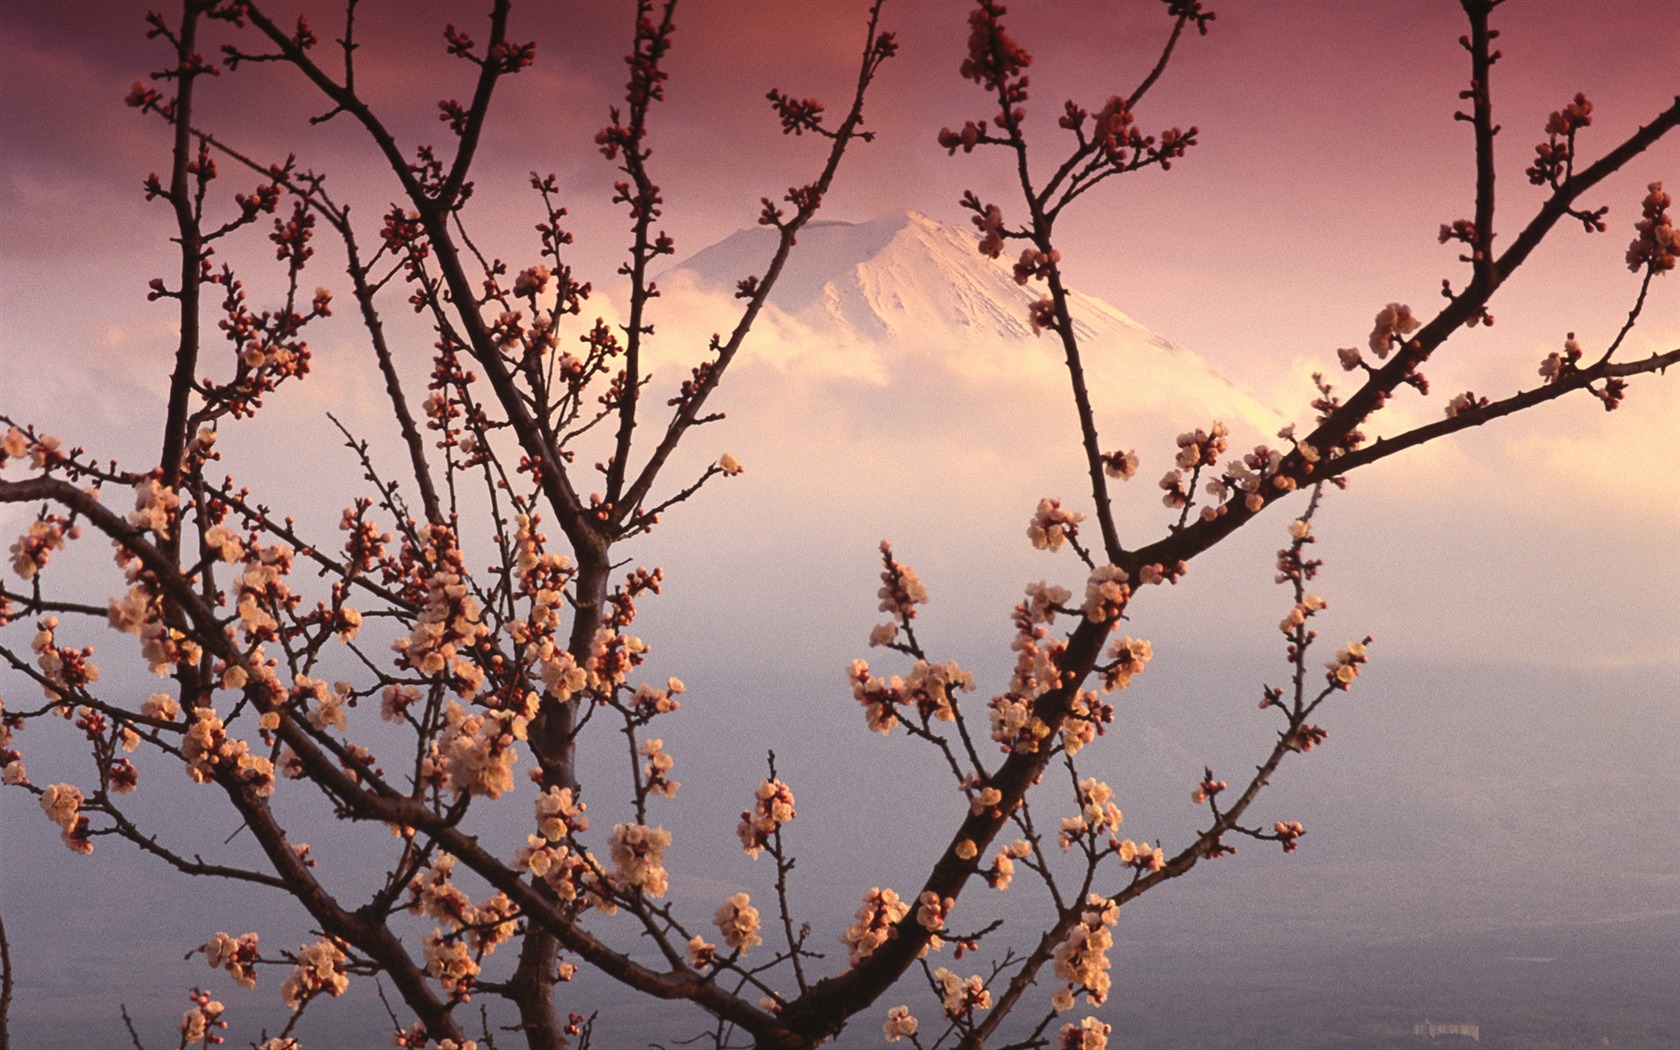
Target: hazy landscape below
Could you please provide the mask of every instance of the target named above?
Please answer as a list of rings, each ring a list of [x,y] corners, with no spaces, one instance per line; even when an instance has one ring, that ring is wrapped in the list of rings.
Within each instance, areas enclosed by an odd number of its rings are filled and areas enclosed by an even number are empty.
[[[1661,784],[1673,754],[1676,715],[1661,672],[1430,667],[1377,663],[1360,691],[1330,713],[1327,746],[1285,767],[1265,805],[1265,817],[1302,818],[1309,832],[1296,855],[1252,844],[1127,907],[1116,931],[1114,996],[1094,1014],[1114,1026],[1113,1050],[1386,1050],[1423,1045],[1411,1025],[1426,1020],[1480,1025],[1480,1047],[1531,1050],[1613,1047],[1671,1050],[1680,1039],[1680,910],[1674,906],[1676,829],[1654,818],[1662,803],[1639,785]],[[16,1050],[122,1050],[131,1046],[118,1013],[124,1002],[152,1050],[174,1045],[173,1028],[193,984],[203,983],[228,1004],[235,1048],[283,1020],[273,968],[247,993],[184,954],[216,929],[257,929],[278,949],[307,939],[294,907],[225,886],[186,880],[124,850],[100,848],[91,858],[64,857],[49,823],[12,797],[0,809],[7,831],[0,881],[19,979],[13,1026]],[[837,954],[839,929],[867,885],[907,886],[944,814],[948,791],[924,788],[903,744],[866,733],[833,673],[730,675],[695,667],[692,695],[714,697],[733,687],[735,716],[750,719],[753,739],[771,744],[801,803],[790,841],[800,857],[794,900],[816,926],[816,947]],[[1230,658],[1219,675],[1163,663],[1126,695],[1125,738],[1106,772],[1128,801],[1126,828],[1171,847],[1194,819],[1180,781],[1190,751],[1231,769],[1266,726],[1239,687],[1267,663]],[[706,748],[673,736],[686,775],[667,818],[682,834],[671,856],[673,903],[691,913],[765,874],[735,850],[729,824],[754,762],[742,749]],[[700,1017],[580,975],[562,1008],[600,1010],[595,1047],[668,1046],[701,1030]],[[306,1050],[356,1050],[387,1045],[390,1027],[370,980],[356,979],[344,1000],[312,1004],[300,1030]],[[877,1047],[885,1008],[908,1000],[931,1023],[928,999],[907,984],[860,1017],[835,1046]],[[1006,895],[980,890],[970,904],[1030,924],[1030,885],[1022,881]],[[1590,698],[1595,732],[1573,739],[1560,727]],[[199,788],[154,779],[162,804],[190,803]],[[902,818],[883,831],[855,815],[896,805]],[[337,837],[322,828],[314,842],[329,857]]]
[[[1479,1045],[1487,1050],[1669,1050],[1680,1045],[1680,916],[1661,920],[1396,940],[1265,948],[1215,934],[1197,948],[1117,949],[1115,992],[1099,1016],[1114,1026],[1110,1050],[1392,1050]],[[26,995],[12,1037],[17,1050],[120,1050],[130,1046],[114,1002],[86,1002],[72,1022],[31,1009]],[[308,1050],[356,1050],[387,1045],[390,1028],[365,981],[345,1002],[318,1004],[302,1027]],[[697,1020],[678,1026],[656,1004],[603,1000],[594,1046],[605,1048],[669,1045],[700,1030]],[[170,1046],[171,1003],[128,1004],[151,1047]],[[1412,1034],[1412,1025],[1425,1020],[1479,1025],[1480,1044],[1450,1037],[1430,1042]],[[834,1045],[843,1048],[882,1046],[877,1017],[885,1008],[867,1012]],[[248,1020],[257,1014],[250,993],[222,993],[237,1017]]]

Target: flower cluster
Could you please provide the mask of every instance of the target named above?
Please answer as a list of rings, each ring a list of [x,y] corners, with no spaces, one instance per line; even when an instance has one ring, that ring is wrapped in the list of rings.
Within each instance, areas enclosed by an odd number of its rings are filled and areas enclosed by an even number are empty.
[[[484,624],[482,610],[466,586],[462,557],[452,532],[443,526],[430,526],[424,558],[433,569],[425,581],[424,606],[409,635],[392,643],[401,664],[429,676],[448,675],[460,697],[471,697],[483,684],[484,672],[470,657],[471,650],[487,637],[490,629]]]
[[[1328,736],[1328,731],[1319,726],[1303,723],[1288,734],[1285,740],[1286,746],[1295,751],[1303,753],[1309,752],[1321,744]]]
[[[671,833],[662,827],[649,827],[639,824],[616,824],[609,838],[610,855],[615,867],[614,880],[625,891],[637,890],[649,897],[663,897],[668,887],[668,873],[663,866],[663,853],[671,845]]]
[[[539,831],[548,841],[559,841],[574,833],[585,831],[589,828],[589,819],[584,813],[587,807],[582,801],[575,801],[572,788],[550,788],[537,798],[535,810]]]
[[[631,707],[640,721],[645,722],[656,715],[668,713],[677,710],[681,707],[681,701],[676,698],[687,689],[684,682],[674,676],[668,679],[667,688],[661,689],[645,682],[637,686],[631,697]]]
[[[1228,782],[1214,779],[1210,769],[1205,772],[1204,778],[1192,793],[1192,801],[1198,805],[1204,804],[1228,788]]]
[[[1338,689],[1345,690],[1349,688],[1359,673],[1359,668],[1368,660],[1366,648],[1372,639],[1368,636],[1361,642],[1351,642],[1337,651],[1334,659],[1326,663],[1328,683]]]
[[[143,580],[131,587],[122,598],[109,600],[107,607],[107,621],[114,630],[139,636],[142,654],[154,676],[165,677],[179,664],[197,665],[202,657],[202,648],[182,631],[169,625],[162,617],[160,603],[149,585]]]
[[[1095,569],[1088,578],[1082,612],[1088,620],[1097,623],[1116,621],[1120,618],[1130,598],[1131,592],[1126,571],[1114,565],[1104,565]]]
[[[291,701],[304,711],[308,723],[318,730],[335,729],[342,732],[347,728],[351,686],[348,682],[340,681],[329,687],[326,682],[314,679],[300,673],[294,677],[294,684],[291,694]]]
[[[1046,624],[1052,623],[1058,611],[1064,611],[1072,594],[1066,589],[1041,582],[1026,587],[1026,600],[1015,607],[1012,618],[1017,632],[1010,646],[1016,653],[1016,662],[1008,691],[989,700],[991,736],[1005,751],[1033,753],[1050,733],[1049,727],[1035,713],[1033,700],[1062,681],[1058,660],[1065,648],[1065,641],[1050,639]]]
[[[0,700],[0,784],[17,785],[28,783],[26,769],[19,752],[9,746],[13,741],[14,723],[11,717],[6,715],[4,702]]]
[[[981,232],[981,238],[978,244],[978,251],[984,256],[995,259],[1001,255],[1004,237],[1003,218],[1000,208],[994,204],[981,207],[977,200],[973,200],[972,207],[976,214],[971,220]],[[964,143],[966,148],[970,148],[965,129]],[[982,120],[979,130],[983,132],[984,124]],[[941,145],[946,144],[942,134]],[[970,200],[970,196],[965,198],[965,203]],[[975,127],[972,123],[968,127]]]
[[[1013,878],[1015,860],[1027,858],[1032,852],[1032,844],[1025,839],[1018,839],[1001,849],[994,857],[992,866],[981,873],[991,887],[1002,891],[1008,888]]]
[[[897,1042],[906,1037],[914,1037],[917,1033],[920,1024],[906,1005],[899,1005],[888,1010],[887,1019],[883,1025],[883,1034],[887,1043]]]
[[[1257,512],[1265,505],[1267,488],[1280,492],[1294,491],[1297,484],[1293,477],[1280,472],[1285,454],[1264,444],[1257,444],[1239,460],[1230,461],[1220,477],[1208,481],[1206,491],[1217,500],[1223,501],[1229,498],[1233,491],[1245,493],[1244,506],[1251,512]],[[1225,507],[1203,507],[1201,515],[1204,520],[1211,520],[1225,513]],[[1310,444],[1298,446],[1310,464],[1318,455]]]
[[[460,794],[497,798],[514,787],[513,766],[517,758],[515,743],[525,739],[529,716],[520,711],[468,711],[453,700],[444,706],[442,731],[432,744],[424,766],[428,778]]]
[[[670,754],[664,750],[662,739],[654,738],[642,742],[637,750],[647,761],[643,771],[647,792],[670,798],[675,796],[680,786],[680,782],[669,779],[668,775],[674,764],[674,760]]]
[[[510,939],[517,930],[518,909],[504,893],[497,892],[482,904],[474,904],[468,895],[452,882],[455,858],[442,854],[408,883],[407,909],[443,924],[426,935],[424,946],[427,972],[458,1000],[468,999],[480,968],[479,959]]]
[[[1104,472],[1110,478],[1123,481],[1131,479],[1136,473],[1139,467],[1139,459],[1135,450],[1130,450],[1123,452],[1117,450],[1104,456],[1103,461]]]
[[[1275,582],[1304,581],[1314,579],[1323,562],[1303,557],[1304,546],[1318,542],[1311,532],[1312,526],[1310,520],[1301,518],[1292,521],[1286,530],[1293,541],[1290,546],[1279,550],[1277,557]]]
[[[1419,328],[1420,323],[1406,304],[1390,303],[1377,313],[1372,333],[1369,338],[1369,347],[1380,359],[1384,359],[1394,347],[1399,337],[1411,334]]]
[[[1107,731],[1105,727],[1113,721],[1114,706],[1100,700],[1097,692],[1090,690],[1080,690],[1074,695],[1061,727],[1062,745],[1069,756],[1075,755],[1098,736]]]
[[[203,952],[210,967],[227,970],[239,986],[248,989],[254,988],[256,981],[255,963],[259,960],[258,935],[254,932],[233,937],[219,930],[210,940],[195,950]]]
[[[89,819],[79,811],[85,799],[80,790],[68,783],[59,783],[51,786],[42,792],[39,801],[42,809],[52,821],[60,826],[62,840],[72,851],[83,854],[92,853],[93,845],[88,837]],[[14,766],[22,767],[20,761],[8,764],[8,771]]]
[[[883,944],[897,935],[896,924],[909,913],[909,905],[901,900],[894,890],[875,887],[863,896],[863,902],[856,914],[854,923],[844,932],[840,940],[850,948],[850,965],[858,966]]]
[[[687,962],[690,967],[697,970],[701,970],[711,966],[714,961],[716,952],[716,945],[707,941],[699,935],[694,935],[687,944]]]
[[[235,564],[243,559],[245,551],[244,540],[230,528],[219,523],[204,531],[201,539],[205,548],[213,553],[225,564]]]
[[[1071,597],[1071,593],[1067,588],[1047,584],[1044,580],[1027,586],[1026,591],[1027,602],[1016,611],[1025,615],[1026,622],[1030,624],[1047,624],[1052,623],[1058,610],[1066,611],[1066,604]]]
[[[1558,382],[1565,375],[1576,370],[1584,352],[1573,332],[1568,332],[1562,354],[1553,351],[1541,363],[1538,373],[1548,385]]]
[[[986,137],[987,120],[967,121],[961,131],[954,131],[948,127],[942,128],[937,137],[938,146],[947,149],[949,155],[953,155],[959,147],[966,153],[972,152],[975,146],[982,141],[992,141]],[[997,253],[986,253],[995,258]]]
[[[191,997],[194,1006],[184,1012],[178,1026],[183,1047],[196,1043],[208,1047],[225,1041],[219,1032],[227,1028],[227,1022],[221,1018],[226,1008],[222,1003],[213,999],[208,993],[195,989]]]
[[[467,894],[453,882],[455,858],[446,854],[438,856],[409,882],[406,906],[410,912],[430,918],[447,926],[453,934],[465,934],[479,952],[487,953],[512,936],[517,912],[505,893],[497,892],[482,904],[475,905]]]
[[[68,457],[61,449],[61,439],[51,435],[23,431],[15,426],[10,426],[6,434],[0,438],[0,467],[4,466],[8,458],[23,459],[26,455],[34,469],[52,468],[66,462]]]
[[[624,683],[632,670],[643,662],[649,647],[640,638],[603,627],[596,633],[588,661],[584,669],[586,676],[586,688],[598,695],[605,695]],[[663,693],[650,689],[645,702],[657,714],[676,709],[680,704]],[[670,692],[682,692],[682,682],[672,678]],[[637,697],[638,704],[644,703],[640,688]]]
[[[1025,248],[1012,270],[1015,283],[1023,286],[1033,279],[1047,280],[1060,260],[1060,252],[1053,250],[1044,252],[1034,248]]]
[[[279,625],[273,613],[279,610],[293,608],[299,600],[283,579],[291,572],[294,554],[290,547],[283,544],[263,546],[253,544],[245,552],[243,571],[234,580],[238,617],[247,635],[254,640],[272,640],[278,637]],[[241,684],[232,684],[229,688],[239,688]]]
[[[1065,542],[1077,539],[1078,525],[1086,516],[1080,512],[1064,509],[1059,500],[1047,498],[1040,501],[1026,533],[1034,548],[1054,552],[1059,551]]]
[[[578,900],[582,894],[596,910],[609,914],[616,911],[616,904],[606,895],[606,888],[601,884],[598,865],[593,857],[565,843],[553,841],[538,835],[529,835],[526,846],[517,851],[515,859],[516,866],[543,880],[561,902],[569,904]]]
[[[978,975],[961,978],[947,968],[941,967],[934,971],[933,978],[941,995],[942,1007],[947,1018],[955,1020],[971,1017],[976,1010],[990,1009],[992,1003],[990,991],[985,987],[985,981]]]
[[[1109,650],[1110,663],[1102,671],[1102,687],[1104,692],[1126,689],[1132,678],[1141,673],[1153,657],[1152,645],[1146,640],[1136,639],[1126,636],[1113,643]]]
[[[937,665],[918,659],[907,677],[895,676],[885,680],[871,675],[866,661],[857,658],[848,666],[848,675],[854,697],[865,709],[867,723],[873,731],[888,734],[899,722],[898,707],[913,706],[922,720],[934,719],[949,722],[955,718],[954,691],[971,691],[974,687],[973,677],[953,661]]]
[[[762,943],[762,938],[759,934],[760,924],[760,915],[757,909],[751,905],[749,895],[744,892],[734,895],[717,909],[714,915],[714,923],[719,929],[726,944],[744,954],[753,947]]]
[[[181,708],[177,700],[169,694],[159,693],[150,695],[142,704],[141,712],[143,716],[165,722],[172,721],[180,715]]]
[[[1106,832],[1113,835],[1123,821],[1123,813],[1113,801],[1113,791],[1107,784],[1096,778],[1088,778],[1078,783],[1078,799],[1082,809],[1078,817],[1063,818],[1058,840],[1063,850],[1068,850],[1077,839]]]
[[[195,782],[205,783],[220,773],[232,777],[251,787],[258,797],[267,797],[273,794],[275,782],[275,771],[272,761],[266,756],[252,753],[246,741],[228,736],[223,721],[210,706],[194,708],[192,721],[182,743],[182,755],[187,764],[187,772]]]
[[[1111,163],[1118,165],[1124,162],[1126,149],[1140,150],[1145,144],[1146,140],[1140,129],[1135,126],[1134,118],[1125,99],[1115,96],[1110,96],[1095,117],[1092,132],[1092,141],[1101,148],[1105,156]],[[1063,119],[1064,126],[1069,123],[1073,113],[1066,113]]]
[[[1302,597],[1279,624],[1280,631],[1287,636],[1294,636],[1303,626],[1306,620],[1320,610],[1327,608],[1328,602],[1318,595],[1308,593]]]
[[[1444,410],[1446,418],[1452,419],[1488,405],[1490,400],[1486,397],[1479,397],[1472,391],[1466,391],[1457,395],[1450,400]]]
[[[1557,185],[1567,174],[1572,164],[1574,139],[1576,131],[1591,124],[1592,103],[1582,93],[1577,93],[1572,101],[1563,108],[1550,114],[1545,129],[1548,141],[1536,145],[1536,160],[1524,173],[1533,185]]]
[[[296,956],[294,969],[282,984],[281,992],[283,1000],[290,1009],[297,1010],[323,992],[335,997],[345,992],[349,982],[346,968],[347,956],[337,943],[329,938],[322,938],[299,950]]]
[[[906,622],[917,615],[917,606],[926,603],[928,599],[927,589],[912,568],[893,559],[890,541],[883,540],[880,546],[885,566],[881,574],[882,585],[878,592],[880,611],[887,613],[896,620]]]
[[[1667,210],[1672,202],[1670,195],[1664,192],[1661,182],[1654,182],[1648,185],[1648,193],[1642,204],[1643,217],[1635,224],[1637,233],[1627,252],[1626,260],[1630,270],[1636,273],[1648,266],[1653,275],[1673,269],[1680,254],[1680,231],[1676,231]]]
[[[1444,244],[1451,240],[1474,246],[1478,240],[1476,224],[1472,220],[1464,219],[1458,219],[1449,224],[1444,222],[1439,229],[1438,243]],[[1462,261],[1472,261],[1468,258],[1461,257]]]
[[[63,549],[66,537],[75,539],[80,530],[68,526],[68,520],[58,515],[48,514],[30,524],[28,528],[10,547],[12,569],[24,581],[32,580],[48,562],[53,551]]]
[[[93,651],[91,647],[74,648],[56,645],[56,632],[59,622],[58,617],[50,616],[39,621],[39,629],[31,644],[32,651],[37,654],[36,664],[46,682],[42,691],[49,700],[59,701],[68,693],[78,690],[99,679],[99,668],[92,661]]]
[[[4,467],[9,459],[22,459],[28,454],[31,444],[29,436],[17,426],[13,425],[8,427],[6,433],[0,436],[0,467]]]
[[[151,475],[141,480],[136,486],[135,510],[127,516],[128,524],[166,538],[171,536],[179,508],[179,500],[175,491],[162,485],[157,477]]]
[[[1067,1023],[1059,1031],[1056,1044],[1056,1050],[1106,1050],[1112,1027],[1091,1016],[1087,1016],[1079,1024]]]
[[[1114,847],[1120,862],[1141,872],[1157,872],[1165,868],[1165,858],[1162,849],[1123,838]]]
[[[755,789],[753,808],[742,812],[737,833],[746,854],[755,859],[780,828],[795,817],[794,797],[788,785],[779,779],[766,779]]]
[[[1158,485],[1164,492],[1162,503],[1171,510],[1188,506],[1195,476],[1204,468],[1216,465],[1218,459],[1228,448],[1229,429],[1223,422],[1215,421],[1208,430],[1198,429],[1178,434],[1176,441],[1179,450],[1175,456],[1175,468],[1164,475]],[[1188,473],[1192,479],[1187,483],[1184,476]]]
[[[1208,430],[1198,429],[1181,433],[1175,439],[1179,450],[1175,456],[1175,464],[1181,470],[1188,471],[1198,467],[1213,466],[1228,448],[1229,427],[1221,421],[1215,421]]]
[[[970,32],[967,55],[960,66],[961,76],[999,93],[1005,106],[1026,99],[1027,78],[1021,72],[1033,62],[1032,56],[1002,26],[1000,18],[1007,11],[1003,4],[980,5],[969,17]],[[1018,122],[1022,116],[1017,109],[1013,118]]]
[[[1084,989],[1090,1005],[1100,1005],[1106,1001],[1111,984],[1109,973],[1112,964],[1106,953],[1114,942],[1110,929],[1118,920],[1119,907],[1114,901],[1091,893],[1078,921],[1054,951],[1054,968],[1057,976],[1069,984],[1057,992],[1052,1002],[1058,1010],[1071,1007],[1076,989]]]
[[[441,929],[434,929],[424,938],[423,947],[426,973],[440,984],[449,994],[452,1001],[466,1001],[470,998],[473,987],[481,968],[466,945],[459,939],[446,936]]]
[[[1274,835],[1282,845],[1284,852],[1293,852],[1299,848],[1298,840],[1305,832],[1303,824],[1298,821],[1279,821],[1274,823]]]

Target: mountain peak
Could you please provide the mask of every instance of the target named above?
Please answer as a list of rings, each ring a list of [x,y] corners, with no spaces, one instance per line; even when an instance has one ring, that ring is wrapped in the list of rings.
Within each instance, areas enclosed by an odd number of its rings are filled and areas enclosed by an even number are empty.
[[[911,211],[899,211],[866,222],[816,221],[806,226],[768,301],[782,312],[814,326],[838,324],[870,340],[929,337],[929,325],[965,339],[1027,340],[1036,336],[1027,319],[1028,308],[1041,292],[1015,284],[1009,264],[980,256],[972,231]],[[729,289],[764,265],[774,248],[776,232],[763,226],[739,232],[696,254],[670,271],[688,274],[703,285]],[[1122,332],[1145,339],[1168,351],[1175,348],[1121,312],[1093,297],[1071,294],[1076,331],[1084,339]]]
[[[1020,397],[1029,386],[1054,400],[1065,395],[1067,378],[1061,342],[1050,333],[1035,332],[1028,321],[1030,306],[1045,293],[1041,284],[1024,287],[1014,281],[1011,263],[981,256],[973,229],[902,210],[865,222],[816,221],[804,228],[753,335],[753,357],[786,372],[863,382],[873,389],[924,402],[937,390],[948,405],[985,386]],[[1147,419],[1179,418],[1194,406],[1195,417],[1247,422],[1266,435],[1285,422],[1279,414],[1217,372],[1198,354],[1179,348],[1097,297],[1071,291],[1068,299],[1089,383],[1135,426]],[[735,233],[660,276],[669,293],[690,298],[677,311],[694,324],[725,323],[732,311],[710,312],[730,301],[739,280],[762,272],[775,247],[775,230],[760,227]]]

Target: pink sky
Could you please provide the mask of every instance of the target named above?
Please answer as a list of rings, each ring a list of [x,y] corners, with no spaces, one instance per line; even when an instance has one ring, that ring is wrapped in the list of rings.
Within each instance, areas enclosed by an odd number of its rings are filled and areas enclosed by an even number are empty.
[[[1216,3],[1219,18],[1208,37],[1189,40],[1140,116],[1146,128],[1199,124],[1204,144],[1170,174],[1146,173],[1093,198],[1063,231],[1072,278],[1176,339],[1210,354],[1326,352],[1356,336],[1377,305],[1395,297],[1424,302],[1456,267],[1433,230],[1470,210],[1469,130],[1450,119],[1466,70],[1455,3]],[[142,2],[101,2],[94,25],[80,6],[15,0],[0,11],[8,108],[4,118],[5,264],[36,274],[110,252],[113,209],[130,225],[138,177],[164,162],[162,132],[121,107],[121,95],[158,57],[140,37]],[[681,9],[669,101],[656,119],[655,172],[666,188],[669,224],[683,255],[752,222],[759,195],[778,194],[810,164],[809,142],[781,141],[762,97],[769,85],[841,103],[867,5],[689,0]],[[487,207],[514,232],[528,227],[527,170],[558,170],[579,206],[580,252],[613,257],[620,218],[592,205],[613,173],[589,143],[621,85],[628,14],[621,3],[592,2],[518,10],[513,33],[541,41],[536,69],[507,83],[478,179]],[[1506,222],[1512,223],[1539,200],[1521,177],[1548,112],[1582,89],[1599,107],[1584,149],[1602,148],[1659,110],[1674,93],[1658,74],[1680,62],[1680,39],[1651,23],[1659,4],[1538,0],[1498,12],[1507,58],[1495,70]],[[955,197],[968,186],[1007,206],[1012,199],[999,156],[945,157],[932,140],[938,128],[990,112],[979,92],[953,74],[964,47],[963,3],[888,4],[905,49],[883,78],[869,117],[881,140],[856,154],[831,200],[829,217],[860,220],[904,206],[955,220]],[[1091,103],[1130,90],[1161,40],[1165,20],[1155,4],[1017,3],[1008,21],[1036,56],[1034,123],[1050,146],[1052,115],[1063,96]],[[1606,271],[1624,246],[1644,183],[1676,170],[1680,147],[1669,143],[1610,191],[1612,234],[1569,239],[1502,303],[1510,340],[1529,342],[1610,323],[1622,306]],[[361,84],[407,142],[440,141],[437,98],[463,92],[464,66],[444,57],[437,22],[476,26],[461,4],[364,5]],[[319,107],[279,70],[255,69],[211,87],[204,121],[260,154],[297,148],[304,163],[348,177],[371,176],[365,146],[343,121],[309,134],[298,122]],[[275,5],[310,10],[324,38],[336,29],[331,3]],[[1579,307],[1530,321],[1529,301]],[[238,110],[241,82],[261,99],[258,110]],[[146,219],[117,245],[151,243]],[[1605,297],[1574,292],[1590,273]],[[385,198],[370,186],[370,209]]]

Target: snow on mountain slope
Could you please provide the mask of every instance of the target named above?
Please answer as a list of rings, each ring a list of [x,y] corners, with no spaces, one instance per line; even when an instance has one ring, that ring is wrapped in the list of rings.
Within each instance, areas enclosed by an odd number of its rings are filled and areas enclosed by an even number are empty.
[[[988,260],[977,252],[973,232],[914,212],[899,212],[865,223],[817,222],[804,229],[743,357],[788,372],[856,380],[875,387],[935,388],[969,385],[995,393],[1010,390],[1018,408],[1033,390],[1065,400],[1067,383],[1060,343],[1051,333],[1034,333],[1027,319],[1029,305],[1043,294],[1042,285],[1016,285],[1007,262]],[[1098,411],[1131,419],[1171,410],[1181,430],[1219,418],[1271,435],[1284,420],[1278,413],[1220,375],[1197,354],[1176,346],[1101,299],[1073,291],[1072,312]],[[669,298],[665,313],[691,322],[710,318],[714,331],[727,328],[737,281],[763,272],[774,246],[774,232],[762,227],[742,231],[700,252],[659,278]]]
[[[825,318],[877,338],[915,337],[931,323],[978,338],[1020,339],[1033,337],[1025,309],[1041,292],[1015,284],[1007,264],[989,261],[977,253],[971,232],[912,211],[891,214],[866,223],[816,222],[805,228],[770,300],[779,309],[816,326]],[[694,275],[704,284],[732,289],[736,281],[764,265],[776,240],[770,229],[759,227],[740,232],[698,253],[675,270]],[[1075,329],[1082,339],[1124,331],[1172,350],[1172,346],[1108,304],[1075,292]]]

